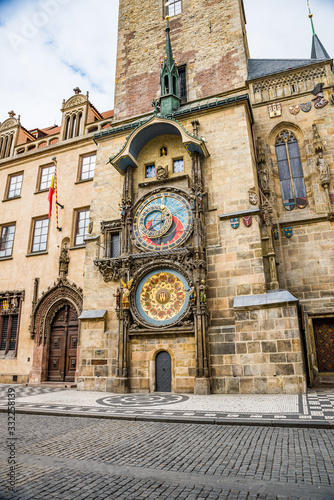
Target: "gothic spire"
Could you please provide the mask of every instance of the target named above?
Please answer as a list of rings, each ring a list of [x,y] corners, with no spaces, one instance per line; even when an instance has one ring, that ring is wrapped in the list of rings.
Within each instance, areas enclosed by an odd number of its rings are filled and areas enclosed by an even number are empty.
[[[311,23],[312,31],[313,35],[312,40],[312,44],[311,59],[330,59],[330,57],[320,40],[315,31],[313,20],[313,15],[310,8],[309,0],[307,1],[309,12],[309,16]]]
[[[170,37],[169,17],[167,15],[166,41],[164,61],[162,61],[161,66],[160,78],[161,94],[160,104],[161,108],[161,114],[166,115],[170,114],[174,111],[179,108],[180,104],[178,85],[178,76],[179,78],[177,67],[173,54]]]

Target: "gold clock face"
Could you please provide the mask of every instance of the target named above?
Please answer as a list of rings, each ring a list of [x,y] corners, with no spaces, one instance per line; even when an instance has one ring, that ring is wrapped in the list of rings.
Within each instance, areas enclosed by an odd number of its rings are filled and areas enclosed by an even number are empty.
[[[138,208],[134,218],[133,231],[136,242],[138,245],[147,250],[161,250],[173,248],[184,243],[189,236],[192,226],[192,222],[193,216],[190,204],[182,195],[176,193],[163,192],[153,195],[144,201]]]

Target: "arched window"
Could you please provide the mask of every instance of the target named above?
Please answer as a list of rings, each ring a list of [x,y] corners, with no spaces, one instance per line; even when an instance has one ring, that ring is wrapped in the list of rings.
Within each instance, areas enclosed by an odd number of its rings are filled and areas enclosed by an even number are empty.
[[[165,75],[164,79],[165,95],[169,94],[169,82],[168,75]]]
[[[298,208],[305,208],[307,204],[307,198],[303,173],[298,142],[293,132],[286,130],[284,130],[277,136],[275,145],[278,164],[280,182],[281,186],[283,204],[288,211],[293,210],[296,204]]]

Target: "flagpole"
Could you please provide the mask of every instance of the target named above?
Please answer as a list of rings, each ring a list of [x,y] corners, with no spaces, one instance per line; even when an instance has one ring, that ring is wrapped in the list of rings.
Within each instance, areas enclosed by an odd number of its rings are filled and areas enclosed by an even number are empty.
[[[61,206],[61,208],[64,208],[64,206],[59,203],[58,202],[58,198],[57,179],[57,160],[55,156],[53,159],[55,167],[55,186],[56,204],[56,223],[57,229],[58,231],[62,231],[62,227],[59,227],[59,208],[57,207]]]

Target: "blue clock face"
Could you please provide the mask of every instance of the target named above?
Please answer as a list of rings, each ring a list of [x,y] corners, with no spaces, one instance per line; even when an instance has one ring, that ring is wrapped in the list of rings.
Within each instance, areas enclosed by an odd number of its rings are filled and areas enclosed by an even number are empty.
[[[173,248],[184,243],[189,236],[192,225],[192,212],[190,204],[183,196],[173,193],[164,192],[150,196],[140,205],[135,215],[133,229],[135,240],[138,245],[147,250],[160,250]]]

